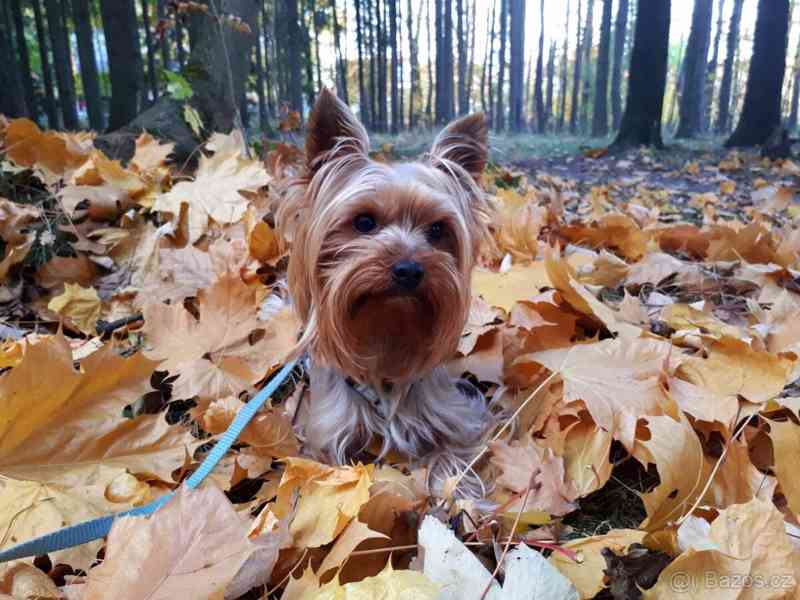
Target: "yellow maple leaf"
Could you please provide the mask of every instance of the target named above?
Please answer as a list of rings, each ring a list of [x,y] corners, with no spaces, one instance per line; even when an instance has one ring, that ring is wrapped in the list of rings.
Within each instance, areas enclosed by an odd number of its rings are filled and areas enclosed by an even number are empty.
[[[102,310],[102,304],[95,288],[84,288],[77,284],[66,283],[63,293],[51,299],[48,305],[49,309],[65,317],[81,331],[92,336],[96,331],[96,326]]]
[[[371,498],[369,489],[373,479],[374,465],[362,465],[339,467],[331,467],[306,459],[294,457],[286,459],[286,468],[282,477],[273,511],[279,517],[285,517],[296,511],[290,527],[295,547],[314,548],[332,542],[358,514],[360,509]]]
[[[371,600],[375,599],[388,600],[435,600],[439,593],[439,587],[418,571],[402,570],[393,570],[390,560],[381,573],[373,577],[369,577],[359,582],[341,585],[335,580],[323,586],[315,593],[309,595],[308,600]]]
[[[241,148],[233,148],[233,144],[223,146],[211,157],[201,156],[194,181],[180,181],[169,192],[158,197],[153,205],[155,211],[171,213],[176,223],[180,218],[182,206],[186,206],[186,214],[189,242],[194,243],[207,231],[210,219],[219,224],[237,223],[247,210],[248,200],[239,192],[244,191],[254,192],[268,183],[271,179],[260,162],[242,157]]]

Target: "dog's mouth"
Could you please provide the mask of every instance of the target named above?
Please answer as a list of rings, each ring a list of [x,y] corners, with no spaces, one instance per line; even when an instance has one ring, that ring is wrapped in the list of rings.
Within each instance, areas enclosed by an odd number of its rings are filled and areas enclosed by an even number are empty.
[[[363,310],[369,304],[385,303],[388,305],[398,301],[408,301],[416,303],[423,303],[424,299],[420,289],[409,290],[394,285],[392,288],[379,292],[375,292],[365,293],[359,296],[352,304],[349,311],[349,317],[354,320]]]

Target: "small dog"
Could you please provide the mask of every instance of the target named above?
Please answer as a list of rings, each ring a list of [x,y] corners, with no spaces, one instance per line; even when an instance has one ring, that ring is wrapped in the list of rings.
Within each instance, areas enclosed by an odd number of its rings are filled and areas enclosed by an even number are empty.
[[[323,89],[309,118],[306,145],[306,173],[290,185],[277,211],[278,227],[293,246],[288,271],[289,293],[304,326],[297,354],[307,351],[310,359],[310,399],[302,427],[307,447],[315,456],[344,465],[381,439],[378,459],[393,451],[428,467],[428,484],[433,493],[441,492],[444,480],[461,472],[479,451],[494,421],[481,392],[465,380],[453,380],[443,365],[454,353],[468,316],[471,299],[470,278],[481,243],[487,235],[492,206],[476,182],[487,161],[487,128],[483,114],[469,115],[450,124],[438,136],[424,161],[388,165],[370,159],[368,133],[342,101]],[[462,496],[481,497],[484,489],[473,472],[463,479],[457,491]]]

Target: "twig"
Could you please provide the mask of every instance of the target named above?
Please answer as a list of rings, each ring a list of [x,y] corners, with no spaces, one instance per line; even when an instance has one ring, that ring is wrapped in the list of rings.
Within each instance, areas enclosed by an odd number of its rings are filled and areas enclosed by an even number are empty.
[[[521,516],[524,511],[534,480],[532,476],[528,483],[526,490],[520,509],[515,518],[509,537],[504,546],[503,551],[493,572],[479,600],[484,600],[489,592],[494,581],[503,563],[509,549],[514,533],[518,527]]]
[[[98,321],[96,327],[96,332],[100,335],[104,335],[112,332],[120,328],[135,322],[143,321],[144,319],[142,314],[137,314],[109,322],[101,320]]]

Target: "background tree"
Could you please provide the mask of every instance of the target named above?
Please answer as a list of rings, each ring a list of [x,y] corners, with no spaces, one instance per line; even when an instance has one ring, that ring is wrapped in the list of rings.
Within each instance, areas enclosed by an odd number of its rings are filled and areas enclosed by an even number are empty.
[[[681,138],[693,138],[702,131],[702,122],[706,79],[707,57],[710,40],[713,0],[695,0],[691,28],[684,61],[684,78],[680,103],[680,120],[676,137]]]
[[[71,0],[73,17],[79,53],[81,78],[87,109],[90,128],[100,131],[104,128],[104,122],[103,111],[92,29],[90,8],[88,0]]]
[[[454,117],[454,72],[452,34],[453,25],[452,18],[452,0],[436,0],[437,11],[436,18],[437,45],[436,98],[436,122],[442,124],[449,122]]]
[[[703,114],[703,131],[709,130],[711,123],[711,111],[719,59],[719,52],[721,37],[723,26],[723,15],[725,4],[725,0],[718,0],[717,7],[717,19],[713,45],[712,55],[708,62],[706,73]]]
[[[510,0],[499,0],[501,5],[500,16],[500,25],[499,29],[500,33],[498,60],[497,94],[494,121],[494,128],[501,131],[505,126],[504,95],[504,83],[506,60],[506,48],[508,17],[508,7]]]
[[[4,91],[0,96],[0,111],[13,117],[28,116],[28,111],[25,98],[25,93],[19,71],[11,60],[4,60],[0,66],[0,85]],[[0,51],[7,57],[13,56],[15,52],[13,41],[12,27],[6,10],[4,6],[0,12]]]
[[[625,44],[627,36],[627,30],[629,7],[629,0],[618,0],[618,8],[615,20],[614,36],[613,68],[612,70],[610,95],[611,99],[612,121],[612,127],[616,130],[619,126],[622,113],[622,75],[624,67],[623,63],[625,56]]]
[[[58,0],[46,0],[46,6],[48,29],[50,40],[53,50],[53,55],[59,99],[59,105],[64,127],[69,130],[75,130],[79,128],[75,90],[74,75],[72,67],[72,60],[69,46],[67,26],[63,3]],[[135,24],[135,19],[131,22]]]
[[[603,0],[602,23],[595,84],[595,94],[592,127],[592,137],[605,137],[608,132],[608,116],[607,112],[608,96],[608,79],[609,73],[612,9],[612,0]]]
[[[553,117],[554,104],[555,68],[556,43],[551,41],[548,54],[547,71],[547,86],[545,98],[544,117],[540,133],[546,133],[549,127],[549,123]]]
[[[616,149],[637,145],[663,146],[661,131],[661,124],[668,58],[671,0],[637,0],[637,14],[626,103],[619,131],[612,145]]]
[[[556,130],[559,133],[563,131],[565,121],[567,93],[568,69],[568,45],[570,25],[570,0],[567,0],[566,7],[566,24],[561,63],[560,93],[560,104],[558,120]]]
[[[732,86],[734,74],[734,63],[738,46],[739,32],[744,0],[734,0],[733,10],[731,16],[728,30],[726,56],[723,69],[723,76],[721,82],[719,96],[718,115],[715,130],[718,134],[729,131],[730,125],[730,107]]]
[[[580,126],[582,132],[587,132],[589,127],[589,114],[591,103],[591,92],[593,80],[593,67],[592,63],[594,20],[594,0],[588,0],[587,9],[586,22],[584,27],[583,66],[584,72],[581,99]]]
[[[581,43],[581,8],[582,0],[578,0],[577,15],[576,40],[575,56],[573,74],[573,78],[569,132],[574,136],[577,132],[582,68],[583,47]]]
[[[141,72],[141,55],[133,0],[100,0],[100,5],[110,66],[110,76],[112,89],[109,119],[109,129],[113,130],[121,127],[135,119],[138,113],[140,92],[142,82],[139,76]]]
[[[741,115],[737,127],[724,145],[729,146],[752,146],[764,143],[781,123],[781,97],[785,68],[788,37],[789,9],[789,0],[759,0],[753,51]]]
[[[543,93],[543,71],[544,49],[544,0],[540,0],[540,23],[541,23],[538,47],[538,55],[536,65],[536,74],[534,90],[534,97],[537,128],[538,133],[545,133],[547,116],[545,112]],[[512,15],[512,28],[514,25],[516,16]],[[514,77],[512,72],[512,82]]]
[[[21,4],[22,0],[10,0],[10,8],[13,21],[15,38],[15,54],[18,58],[21,69],[20,75],[24,93],[27,115],[37,121],[39,112],[34,95],[34,89],[28,44],[25,35],[25,30]]]
[[[32,4],[34,11],[36,34],[38,43],[43,85],[45,96],[45,110],[48,121],[48,126],[52,128],[58,128],[60,124],[57,112],[51,66],[48,48],[47,35],[45,30],[44,17],[40,2],[40,0],[32,0]]]
[[[792,75],[793,79],[792,92],[790,106],[790,115],[787,123],[787,127],[791,133],[796,130],[798,126],[798,105],[800,101],[800,38],[799,36],[794,60],[793,73]]]

